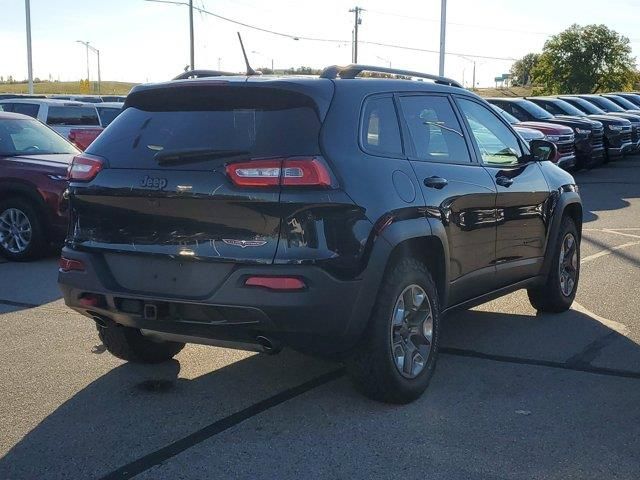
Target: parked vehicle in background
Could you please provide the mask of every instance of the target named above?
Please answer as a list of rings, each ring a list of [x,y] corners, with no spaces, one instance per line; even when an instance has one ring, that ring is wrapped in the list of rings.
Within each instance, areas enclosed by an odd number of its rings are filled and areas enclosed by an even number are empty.
[[[491,106],[502,115],[512,126],[517,133],[525,132],[525,140],[529,141],[537,139],[545,139],[552,142],[556,145],[557,152],[555,157],[551,160],[562,168],[569,169],[574,167],[576,162],[575,151],[575,136],[572,128],[566,126],[540,122],[522,122],[496,105]],[[533,131],[535,136],[527,140],[526,136],[530,136]]]
[[[531,121],[564,125],[572,128],[575,134],[576,168],[591,168],[603,162],[605,154],[604,141],[604,128],[602,123],[593,120],[577,117],[563,117],[557,118],[534,103],[522,98],[492,98],[487,100],[491,103],[500,107],[521,121]]]
[[[28,115],[39,120],[52,128],[61,135],[73,143],[81,149],[84,149],[103,131],[95,104],[91,104],[46,98],[48,99],[13,99],[0,101],[3,110]]]
[[[100,125],[105,128],[122,112],[122,108],[124,104],[121,102],[104,102],[95,106],[98,113],[100,120]]]
[[[104,101],[100,96],[94,95],[68,95],[54,94],[49,96],[49,98],[62,100],[66,100],[82,102],[87,103],[100,103]]]
[[[640,95],[635,93],[623,92],[615,92],[614,95],[624,98],[632,103],[638,108],[640,109]]]
[[[578,97],[588,101],[592,103],[602,110],[608,113],[613,114],[623,113],[637,115],[635,116],[640,116],[640,109],[634,109],[628,110],[620,106],[611,100],[603,96],[594,94],[590,94],[588,95],[575,95]]]
[[[55,132],[38,121],[28,116],[12,113],[0,113],[0,254],[12,260],[25,260],[37,257],[45,253],[50,242],[61,243],[67,231],[68,216],[63,194],[67,187],[67,171],[74,156],[80,153],[76,148]]]
[[[102,95],[101,98],[103,102],[125,102],[126,98],[126,95]]]
[[[342,356],[357,388],[374,399],[396,403],[409,403],[424,392],[434,371],[439,347],[441,316],[455,308],[472,306],[520,288],[527,288],[531,303],[538,311],[561,312],[571,308],[579,281],[582,204],[573,177],[549,161],[556,147],[546,140],[533,140],[530,147],[486,102],[451,79],[395,69],[353,65],[326,68],[319,77],[223,76],[176,81],[135,87],[127,98],[127,108],[82,155],[76,157],[70,170],[70,232],[60,260],[59,281],[67,305],[96,322],[99,338],[112,354],[132,362],[155,363],[171,359],[189,342],[273,352],[285,345],[310,353]],[[379,78],[358,78],[365,70],[436,81]]]
[[[633,124],[628,120],[603,114],[588,114],[575,107],[569,103],[559,98],[553,97],[530,97],[527,99],[543,108],[551,114],[557,117],[567,116],[578,117],[586,117],[598,121],[604,125],[604,142],[606,150],[606,161],[619,157],[634,150],[635,145],[633,141]],[[637,128],[640,128],[640,120],[637,124]]]
[[[32,94],[0,94],[0,100],[18,98],[48,98],[44,95]]]
[[[639,123],[640,117],[637,115],[622,111],[614,112],[609,112],[599,107],[594,103],[586,99],[579,96],[566,96],[562,95],[557,97],[559,98],[588,114],[603,115],[629,120],[632,124],[632,141],[634,144],[634,151],[638,150],[640,143],[640,125]]]

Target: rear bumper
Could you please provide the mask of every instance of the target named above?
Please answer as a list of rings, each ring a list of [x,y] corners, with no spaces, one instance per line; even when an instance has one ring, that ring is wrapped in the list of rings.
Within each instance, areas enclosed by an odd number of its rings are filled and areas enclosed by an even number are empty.
[[[308,265],[283,266],[271,265],[236,265],[220,285],[204,298],[178,298],[167,293],[163,295],[134,292],[119,285],[110,274],[99,254],[63,248],[63,257],[84,262],[85,272],[59,272],[58,280],[67,306],[90,318],[107,319],[121,325],[153,331],[212,339],[241,344],[253,343],[259,335],[310,353],[336,353],[350,349],[358,339],[350,323],[355,314],[357,301],[362,285],[361,280],[345,281],[337,279],[319,267]],[[244,285],[245,278],[252,275],[275,276],[295,276],[303,279],[307,287],[300,291],[275,291],[259,287],[248,287]],[[81,302],[81,297],[87,294],[99,295],[100,302],[89,307]]]

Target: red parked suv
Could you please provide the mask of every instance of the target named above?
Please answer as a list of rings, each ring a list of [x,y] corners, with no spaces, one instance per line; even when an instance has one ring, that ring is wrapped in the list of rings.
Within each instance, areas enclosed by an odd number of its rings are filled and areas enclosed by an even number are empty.
[[[43,255],[50,243],[59,243],[64,239],[68,221],[63,194],[67,187],[67,170],[74,156],[80,153],[75,147],[51,129],[29,116],[5,112],[0,112],[0,254],[11,260],[25,260]]]

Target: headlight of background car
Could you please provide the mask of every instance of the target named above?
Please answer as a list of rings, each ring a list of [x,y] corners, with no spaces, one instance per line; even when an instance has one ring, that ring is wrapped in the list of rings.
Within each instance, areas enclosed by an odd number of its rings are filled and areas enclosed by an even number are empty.
[[[546,140],[553,142],[556,142],[560,140],[560,137],[556,135],[547,135],[546,138]]]
[[[623,127],[620,125],[609,125],[608,128],[612,131],[618,132],[622,130]]]
[[[587,135],[591,133],[591,131],[587,129],[575,128],[575,132],[578,134],[583,135]]]

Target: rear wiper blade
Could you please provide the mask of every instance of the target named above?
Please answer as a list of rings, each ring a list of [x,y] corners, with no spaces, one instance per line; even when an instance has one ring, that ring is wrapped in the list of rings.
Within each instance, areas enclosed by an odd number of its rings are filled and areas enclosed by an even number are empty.
[[[174,150],[160,151],[154,155],[154,159],[161,165],[166,165],[198,162],[221,158],[230,157],[249,154],[250,152],[246,150],[232,150],[210,149],[188,149],[186,150]]]

